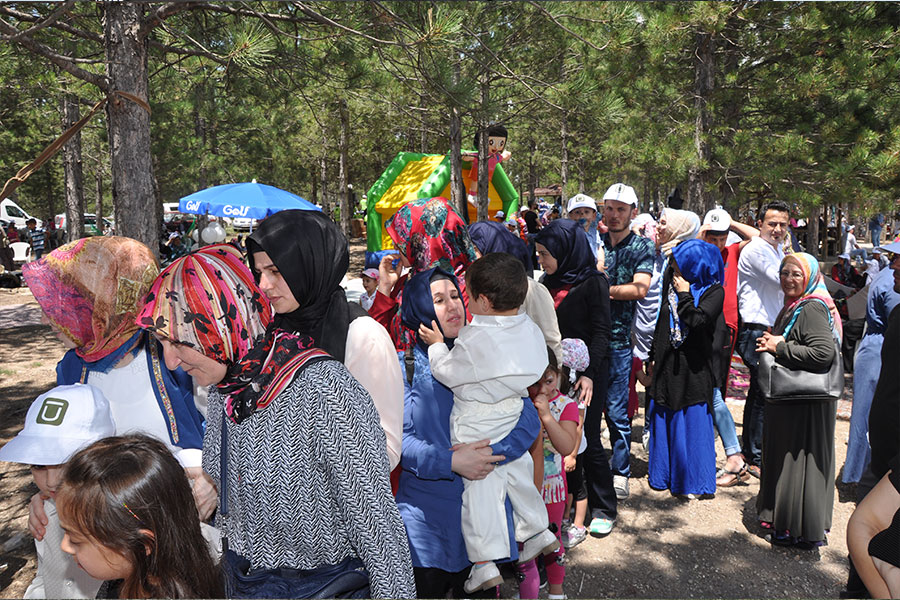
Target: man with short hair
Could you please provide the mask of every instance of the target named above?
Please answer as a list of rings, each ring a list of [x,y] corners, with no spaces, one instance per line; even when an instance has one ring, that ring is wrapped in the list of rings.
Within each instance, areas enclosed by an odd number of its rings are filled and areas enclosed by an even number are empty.
[[[627,413],[629,380],[632,361],[631,332],[637,301],[645,297],[648,291],[654,266],[655,247],[652,241],[634,234],[630,228],[631,220],[638,215],[638,199],[633,188],[619,182],[611,186],[604,195],[604,222],[609,230],[600,236],[605,257],[605,268],[610,284],[610,310],[611,324],[606,415],[613,450],[610,464],[617,499],[627,498],[629,494],[631,423]]]
[[[774,201],[762,206],[758,216],[759,236],[751,240],[742,250],[738,262],[738,290],[739,312],[742,323],[738,338],[737,349],[750,373],[750,383],[743,414],[742,449],[750,474],[758,478],[760,474],[764,400],[759,390],[758,375],[758,354],[756,350],[756,341],[765,331],[770,331],[783,305],[783,294],[780,283],[779,269],[784,256],[782,243],[788,230],[790,214],[788,205],[780,201]]]

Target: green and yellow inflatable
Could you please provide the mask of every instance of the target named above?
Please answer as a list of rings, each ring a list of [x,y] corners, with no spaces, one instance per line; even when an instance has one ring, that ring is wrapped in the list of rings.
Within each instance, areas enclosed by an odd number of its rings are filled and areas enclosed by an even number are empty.
[[[374,252],[393,248],[393,244],[384,227],[385,222],[403,205],[418,198],[428,198],[440,196],[450,199],[450,164],[449,155],[400,152],[367,192],[367,251]],[[489,188],[489,215],[501,210],[508,216],[518,210],[518,194],[499,163],[495,169]],[[476,222],[476,207],[469,204],[469,222]],[[463,162],[463,174],[470,168],[470,163]]]

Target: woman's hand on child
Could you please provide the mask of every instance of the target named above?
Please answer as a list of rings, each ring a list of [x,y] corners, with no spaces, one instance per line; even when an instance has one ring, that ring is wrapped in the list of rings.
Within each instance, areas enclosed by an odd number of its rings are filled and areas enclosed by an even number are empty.
[[[451,470],[467,479],[474,480],[483,479],[495,469],[494,463],[505,460],[505,455],[494,455],[490,446],[490,440],[486,439],[471,443],[457,444],[452,447]]]
[[[199,516],[201,521],[205,521],[210,517],[217,506],[218,502],[218,493],[214,483],[210,476],[200,467],[189,467],[185,469],[185,473],[191,483],[192,492]]]
[[[28,525],[30,533],[36,540],[41,541],[46,533],[46,526],[49,521],[44,508],[44,503],[45,499],[39,492],[31,498],[29,505],[29,516]]]
[[[579,402],[584,402],[585,406],[589,406],[591,401],[593,389],[593,380],[587,376],[581,375],[574,384],[574,389],[578,391],[578,398]]]
[[[424,323],[420,325],[418,333],[421,338],[428,346],[436,343],[444,343],[444,338],[439,327],[435,321],[431,322],[432,328],[428,328]]]

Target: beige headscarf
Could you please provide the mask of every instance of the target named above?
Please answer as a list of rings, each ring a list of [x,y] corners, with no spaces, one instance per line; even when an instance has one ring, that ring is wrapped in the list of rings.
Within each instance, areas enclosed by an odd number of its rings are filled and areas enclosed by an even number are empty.
[[[679,242],[695,238],[699,230],[701,223],[698,215],[690,211],[668,208],[664,208],[660,214],[660,221],[664,215],[666,219],[666,232],[670,239],[660,247],[665,256],[671,255],[671,251]]]

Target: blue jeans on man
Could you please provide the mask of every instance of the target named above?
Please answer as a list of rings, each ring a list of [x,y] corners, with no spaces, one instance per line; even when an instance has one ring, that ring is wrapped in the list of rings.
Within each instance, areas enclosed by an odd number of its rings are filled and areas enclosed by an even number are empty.
[[[750,373],[750,381],[743,413],[742,450],[746,462],[750,465],[760,466],[761,462],[764,408],[764,398],[759,391],[758,372],[759,355],[756,351],[756,341],[768,328],[760,324],[745,324],[740,331],[737,344],[737,350]]]
[[[632,361],[632,349],[628,347],[609,351],[609,375],[606,408],[606,420],[610,435],[610,442],[612,446],[612,458],[610,462],[611,471],[613,475],[630,476],[631,421],[627,415],[629,391],[629,383]]]

